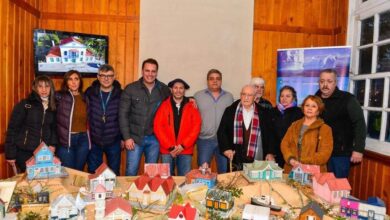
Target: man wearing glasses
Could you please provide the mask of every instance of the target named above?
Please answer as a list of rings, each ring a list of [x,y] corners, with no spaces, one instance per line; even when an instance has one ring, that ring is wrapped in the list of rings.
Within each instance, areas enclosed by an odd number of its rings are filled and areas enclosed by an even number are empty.
[[[121,147],[121,134],[119,128],[119,116],[118,118],[120,98],[122,91],[120,83],[115,78],[115,73],[114,68],[110,65],[105,64],[99,68],[97,78],[85,92],[87,105],[87,111],[92,147],[87,160],[88,170],[90,173],[94,173],[97,168],[103,163],[103,153],[106,154],[108,166],[119,176]]]
[[[243,170],[243,163],[251,163],[255,160],[263,160],[265,155],[268,153],[269,138],[270,136],[269,132],[270,130],[265,118],[265,109],[260,107],[255,101],[255,97],[256,93],[255,88],[251,85],[247,85],[242,88],[240,95],[240,100],[235,101],[233,104],[226,108],[221,120],[217,134],[218,138],[218,143],[220,150],[230,161],[231,167],[235,170]]]

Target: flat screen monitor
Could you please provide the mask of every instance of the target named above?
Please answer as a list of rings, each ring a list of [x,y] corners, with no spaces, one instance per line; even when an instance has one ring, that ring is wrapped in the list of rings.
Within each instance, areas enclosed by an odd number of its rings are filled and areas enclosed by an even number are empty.
[[[38,75],[60,76],[70,70],[77,70],[84,76],[96,76],[99,67],[104,64],[108,64],[108,36],[88,34],[51,30],[35,29],[33,34],[34,50],[34,56],[35,74]]]

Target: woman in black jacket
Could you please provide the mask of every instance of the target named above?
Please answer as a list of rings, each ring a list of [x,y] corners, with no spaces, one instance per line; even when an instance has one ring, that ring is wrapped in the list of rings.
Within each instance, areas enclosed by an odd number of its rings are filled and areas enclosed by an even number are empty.
[[[32,156],[34,151],[42,141],[52,147],[57,144],[56,129],[56,116],[55,114],[56,108],[54,96],[54,86],[52,80],[47,76],[37,76],[32,83],[32,91],[28,97],[17,104],[14,108],[8,126],[5,145],[5,154],[7,162],[13,167],[17,166],[21,172],[24,172],[26,168],[25,162]]]
[[[280,167],[284,167],[285,162],[282,155],[280,147],[281,142],[287,130],[293,122],[297,120],[302,118],[303,116],[302,110],[297,106],[297,96],[296,92],[294,88],[290,86],[285,86],[280,89],[279,94],[279,102],[276,107],[270,110],[271,129],[272,129],[271,133],[274,137],[270,139],[275,143],[270,144],[274,147],[273,151],[275,155],[275,160]]]

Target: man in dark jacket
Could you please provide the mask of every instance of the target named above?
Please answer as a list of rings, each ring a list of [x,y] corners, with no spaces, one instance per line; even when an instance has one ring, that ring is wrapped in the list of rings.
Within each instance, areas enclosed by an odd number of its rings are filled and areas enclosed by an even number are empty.
[[[88,170],[90,173],[94,173],[96,169],[100,166],[103,161],[103,153],[105,153],[109,167],[119,176],[121,152],[121,136],[119,128],[119,120],[118,116],[120,99],[122,90],[119,82],[115,80],[115,72],[113,67],[107,64],[100,66],[97,78],[87,90],[85,94],[87,105],[87,111],[92,147],[87,160]]]
[[[226,108],[221,120],[217,134],[218,138],[218,143],[220,150],[233,164],[233,170],[243,170],[243,163],[250,163],[256,160],[263,160],[265,155],[269,153],[268,147],[270,134],[268,134],[269,128],[264,117],[266,110],[255,103],[255,88],[250,85],[246,85],[241,91],[240,97],[241,99],[234,102],[233,104]]]
[[[138,172],[139,164],[142,154],[145,153],[145,163],[155,163],[158,161],[159,153],[159,144],[153,132],[153,122],[155,114],[161,102],[167,98],[170,94],[169,88],[164,84],[156,79],[158,70],[158,64],[156,60],[149,58],[142,63],[142,76],[139,80],[127,85],[122,94],[120,102],[119,116],[120,128],[123,137],[125,141],[125,147],[127,151],[126,175],[131,176],[136,176]]]
[[[349,174],[350,162],[354,163],[358,163],[362,161],[364,148],[365,148],[366,126],[362,109],[359,103],[353,95],[347,92],[339,90],[337,86],[337,72],[332,69],[326,69],[321,71],[319,82],[320,91],[317,91],[316,95],[322,98],[325,105],[325,109],[321,116],[324,120],[332,129],[334,144],[332,155],[328,163],[328,168],[330,172],[334,172],[335,176],[339,178],[347,178]]]

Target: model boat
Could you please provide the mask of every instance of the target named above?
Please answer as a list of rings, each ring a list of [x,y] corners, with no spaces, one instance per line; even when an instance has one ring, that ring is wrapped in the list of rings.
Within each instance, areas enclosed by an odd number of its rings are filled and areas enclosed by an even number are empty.
[[[260,195],[262,196],[257,196],[251,197],[251,203],[252,205],[256,205],[261,206],[268,207],[273,211],[277,211],[275,212],[281,211],[282,208],[281,207],[276,205],[272,197],[265,195]]]

